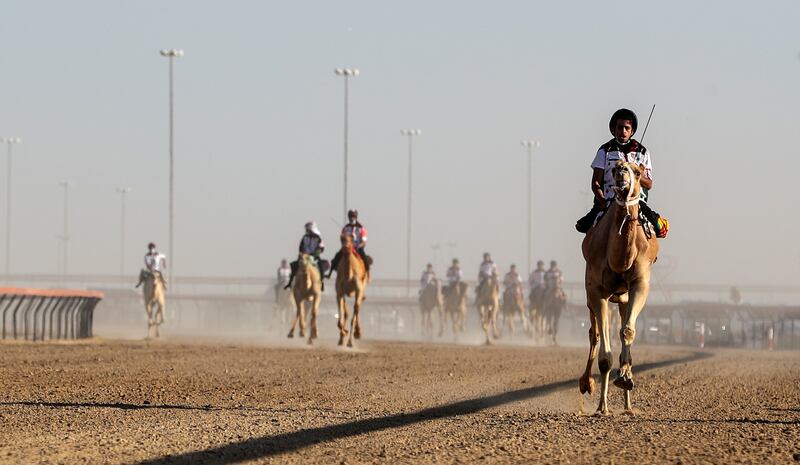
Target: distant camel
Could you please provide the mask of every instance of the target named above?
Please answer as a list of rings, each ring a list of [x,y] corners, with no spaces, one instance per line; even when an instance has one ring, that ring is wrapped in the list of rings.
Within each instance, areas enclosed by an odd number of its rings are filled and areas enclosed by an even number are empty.
[[[524,310],[525,305],[520,283],[514,283],[507,287],[503,294],[502,308],[503,326],[508,326],[513,337],[515,330],[514,325],[514,321],[518,315],[523,325],[524,332],[528,332],[528,320]]]
[[[543,306],[544,288],[541,286],[537,286],[532,288],[529,294],[529,319],[530,323],[529,330],[529,335],[536,340],[540,340],[544,338],[545,330],[545,322],[543,310]]]
[[[159,271],[152,272],[142,269],[140,272],[140,284],[143,283],[143,297],[148,320],[148,338],[160,338],[159,327],[164,321],[164,315],[166,310],[165,303],[165,291],[163,283],[163,279]]]
[[[317,319],[320,303],[322,296],[322,282],[318,267],[313,257],[307,254],[300,254],[298,261],[298,265],[297,274],[293,283],[292,292],[296,308],[296,314],[287,337],[294,338],[295,325],[299,323],[299,333],[300,337],[305,337],[305,319],[304,302],[308,300],[311,304],[310,315],[310,325],[308,344],[312,344],[314,339],[318,337]]]
[[[630,347],[634,341],[636,319],[643,308],[649,293],[651,268],[657,259],[659,245],[655,236],[640,224],[639,213],[640,181],[643,170],[639,165],[619,161],[612,170],[616,193],[614,201],[602,218],[587,234],[581,247],[586,262],[585,285],[587,297],[587,305],[590,311],[591,326],[589,334],[590,350],[586,368],[579,384],[581,393],[594,391],[594,381],[591,376],[591,366],[599,351],[598,365],[601,375],[601,394],[597,413],[608,416],[608,385],[611,368],[613,364],[610,341],[609,301],[618,303],[622,327],[619,334],[622,344],[619,376],[614,380],[614,385],[624,390],[624,404],[626,413],[632,413],[630,390],[634,388]]]
[[[460,281],[449,286],[444,296],[444,310],[441,315],[441,324],[439,334],[440,338],[443,334],[447,318],[451,319],[453,334],[457,341],[459,333],[465,332],[466,309],[467,309],[466,301],[468,288],[468,283]]]
[[[421,318],[422,334],[423,338],[431,338],[433,335],[433,312],[435,309],[437,313],[441,314],[443,310],[443,306],[441,290],[441,282],[437,279],[433,279],[422,291],[420,295],[419,301],[421,313]]]
[[[288,323],[288,322],[295,310],[295,303],[292,289],[284,289],[282,284],[279,281],[274,287],[275,300],[273,306],[273,318],[278,321],[281,325]]]
[[[345,338],[348,334],[347,347],[353,347],[353,338],[360,339],[361,335],[360,318],[360,310],[363,302],[368,280],[364,262],[354,247],[352,236],[344,233],[341,237],[341,258],[337,265],[336,290],[338,309],[338,326],[340,333],[339,345],[343,345]],[[349,332],[347,328],[347,320],[349,315],[346,297],[354,297],[352,318]]]
[[[493,273],[491,277],[487,278],[483,285],[480,288],[476,303],[484,332],[486,337],[485,344],[491,344],[490,331],[494,340],[499,337],[496,323],[497,313],[499,309],[499,282],[497,274]]]
[[[556,280],[554,287],[546,290],[543,297],[541,306],[544,323],[544,328],[545,340],[553,345],[557,345],[557,336],[560,317],[563,311],[566,307],[566,295],[562,289],[560,280]]]

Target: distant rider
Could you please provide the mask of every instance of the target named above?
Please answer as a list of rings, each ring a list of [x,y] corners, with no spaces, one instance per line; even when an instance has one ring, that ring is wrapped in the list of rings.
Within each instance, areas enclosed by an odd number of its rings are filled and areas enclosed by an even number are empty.
[[[321,237],[321,233],[314,221],[310,221],[304,225],[305,233],[300,242],[299,247],[299,253],[308,255],[313,257],[320,273],[320,279],[322,286],[321,288],[324,292],[324,283],[321,278],[324,276],[323,263],[320,256],[325,247],[323,239]],[[297,260],[291,263],[291,272],[288,283],[284,287],[284,289],[289,289],[297,272],[299,264]]]
[[[448,284],[444,289],[443,292],[446,295],[453,290],[456,289],[463,278],[463,273],[459,265],[459,261],[456,257],[452,261],[452,266],[448,270],[446,275]]]
[[[420,280],[420,295],[427,287],[435,282],[436,276],[432,264],[428,263],[425,270],[422,274]]]
[[[166,280],[161,271],[167,267],[165,255],[159,253],[156,249],[156,244],[152,242],[148,244],[148,251],[144,257],[144,262],[145,268],[140,275],[139,281],[136,286],[138,288],[144,281],[146,272],[160,279],[166,291]]]
[[[358,220],[358,211],[354,209],[348,211],[348,223],[342,229],[342,235],[350,235],[353,239],[353,245],[364,263],[366,273],[369,277],[370,269],[370,263],[371,259],[367,256],[364,249],[368,239],[367,230]],[[333,271],[337,270],[338,264],[341,259],[341,249],[335,255],[331,263],[331,269],[328,275],[328,279],[332,275]]]
[[[286,286],[290,282],[291,278],[291,267],[286,259],[282,259],[280,267],[277,270],[276,275],[275,296],[277,301],[279,292],[278,291]]]
[[[505,275],[504,280],[504,285],[506,289],[516,286],[516,293],[522,297],[522,279],[518,272],[517,273],[516,265],[512,264],[509,272]]]
[[[496,264],[492,260],[490,254],[487,252],[483,254],[483,261],[479,267],[478,279],[479,283],[476,289],[476,301],[480,294],[486,282],[494,275],[498,275],[498,270]]]

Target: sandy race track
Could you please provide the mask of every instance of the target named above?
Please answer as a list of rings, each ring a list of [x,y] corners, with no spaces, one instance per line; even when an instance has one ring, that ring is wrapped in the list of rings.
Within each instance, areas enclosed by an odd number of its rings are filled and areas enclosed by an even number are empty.
[[[644,463],[792,463],[800,459],[800,362],[797,352],[693,351],[688,349],[634,346],[636,417],[622,415],[619,391],[611,387],[613,418],[592,417],[598,399],[579,396],[576,382],[585,362],[586,350],[503,346],[486,348],[450,345],[362,342],[357,352],[326,348],[274,348],[244,345],[94,341],[65,344],[3,343],[0,369],[0,463],[220,464],[239,463]]]

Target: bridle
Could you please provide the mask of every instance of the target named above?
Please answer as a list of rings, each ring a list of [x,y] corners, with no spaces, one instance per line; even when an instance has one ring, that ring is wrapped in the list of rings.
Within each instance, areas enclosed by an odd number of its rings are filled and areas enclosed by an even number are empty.
[[[615,201],[617,204],[626,208],[626,216],[624,217],[617,235],[621,235],[626,222],[631,219],[630,207],[639,204],[639,194],[633,190],[633,186],[634,174],[632,169],[627,163],[623,167],[628,171],[629,177],[629,189],[627,197],[623,200],[617,195],[615,195]],[[614,186],[613,188],[618,195],[626,186]]]

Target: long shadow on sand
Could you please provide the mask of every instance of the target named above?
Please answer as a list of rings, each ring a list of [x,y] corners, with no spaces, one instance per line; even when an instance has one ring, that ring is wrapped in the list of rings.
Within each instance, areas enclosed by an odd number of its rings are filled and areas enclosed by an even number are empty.
[[[516,390],[494,395],[461,401],[408,413],[358,420],[345,423],[250,439],[204,450],[166,456],[139,462],[135,465],[200,464],[222,465],[269,457],[284,453],[299,450],[317,444],[339,439],[392,428],[402,427],[434,419],[472,414],[490,408],[549,394],[565,388],[577,387],[577,379],[572,379],[540,386]],[[681,358],[639,365],[635,371],[640,372],[678,364],[692,362],[711,357],[710,353],[699,352]]]
[[[157,404],[137,404],[115,403],[104,403],[88,402],[84,403],[56,402],[20,401],[18,402],[1,402],[0,406],[33,406],[55,408],[110,408],[126,410],[153,409],[174,409],[207,411],[212,410],[219,410],[210,406],[200,407],[185,405]]]

